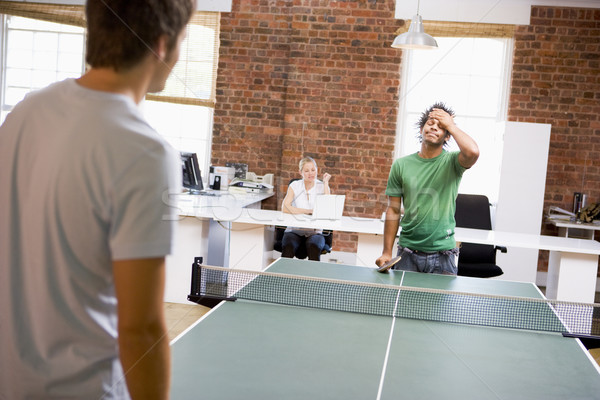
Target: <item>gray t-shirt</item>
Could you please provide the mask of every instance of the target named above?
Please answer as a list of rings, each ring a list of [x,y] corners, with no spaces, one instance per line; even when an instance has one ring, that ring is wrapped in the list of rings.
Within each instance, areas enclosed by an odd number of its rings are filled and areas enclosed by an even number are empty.
[[[120,399],[129,397],[118,354],[116,301],[112,265],[114,260],[160,257],[170,253],[176,210],[169,206],[166,195],[179,191],[181,173],[176,152],[147,124],[132,99],[122,95],[85,89],[71,78],[30,94],[13,109],[0,129],[0,279],[0,357],[3,366],[0,371],[0,398],[57,397]]]

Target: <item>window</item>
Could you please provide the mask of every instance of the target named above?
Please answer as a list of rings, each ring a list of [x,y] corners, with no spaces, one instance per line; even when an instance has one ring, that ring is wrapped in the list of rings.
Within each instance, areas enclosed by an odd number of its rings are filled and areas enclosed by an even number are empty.
[[[462,38],[442,37],[437,39],[439,49],[428,51],[408,51],[404,52],[396,153],[397,158],[418,151],[420,147],[417,124],[420,114],[428,107],[438,101],[443,101],[455,111],[457,124],[477,142],[480,149],[480,157],[476,164],[464,175],[459,191],[463,193],[486,194],[492,203],[497,201],[502,151],[502,123],[506,119],[512,47],[512,39],[504,38]],[[458,149],[455,142],[451,140],[449,150],[454,151]]]
[[[80,76],[84,70],[85,37],[83,28],[13,16],[2,16],[2,41],[4,50],[2,54],[2,106],[0,112],[0,121],[3,121],[7,113],[30,91],[42,88],[54,82],[68,78]]]
[[[83,24],[83,8],[23,3],[10,3],[4,8],[9,12],[22,13],[28,16],[39,14],[44,20],[0,14],[0,63],[2,70],[0,77],[0,124],[15,105],[29,92],[70,77],[79,77],[85,70],[85,28],[45,21],[49,20],[62,22],[66,20],[76,25]],[[219,12],[196,12],[188,26],[186,38],[182,44],[180,58],[168,80],[164,91],[157,94],[149,94],[141,105],[142,110],[151,125],[178,150],[197,153],[202,171],[207,177],[210,158],[219,40]]]
[[[175,148],[180,151],[196,153],[198,157],[198,161],[201,172],[206,181],[208,177],[208,167],[210,163],[213,113],[213,108],[193,105],[188,105],[165,102],[153,101],[145,101],[142,105],[143,111],[149,123]]]
[[[219,34],[219,13],[197,13],[188,28],[186,37],[182,44],[179,60],[168,79],[165,89],[157,95],[149,94],[142,105],[145,115],[149,122],[172,146],[181,151],[196,153],[201,172],[208,179],[208,169],[210,162],[213,116],[218,56]]]

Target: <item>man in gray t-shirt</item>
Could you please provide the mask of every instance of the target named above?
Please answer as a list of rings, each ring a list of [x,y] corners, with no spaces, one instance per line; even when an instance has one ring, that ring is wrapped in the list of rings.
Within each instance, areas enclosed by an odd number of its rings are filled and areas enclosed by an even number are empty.
[[[148,92],[161,90],[178,56],[186,25],[195,9],[194,0],[174,0],[160,3],[153,0],[89,0],[86,5],[88,36],[86,60],[91,67],[81,78],[65,80],[29,95],[13,109],[0,128],[0,312],[0,399],[49,398],[114,399],[163,399],[168,397],[170,376],[170,353],[163,312],[165,256],[170,253],[175,215],[163,200],[165,194],[178,191],[180,183],[179,164],[174,151],[147,123],[138,110],[138,104]]]

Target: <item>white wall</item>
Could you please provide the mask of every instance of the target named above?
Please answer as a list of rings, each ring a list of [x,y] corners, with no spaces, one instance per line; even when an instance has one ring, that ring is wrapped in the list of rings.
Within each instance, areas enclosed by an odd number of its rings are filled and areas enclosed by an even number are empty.
[[[547,124],[522,123],[518,122],[505,122],[505,128],[498,202],[496,210],[494,230],[499,231],[533,234],[540,235],[543,214],[543,209],[551,125]],[[521,281],[536,282],[537,274],[538,250],[515,248],[509,248],[507,253],[498,253],[497,262],[504,272],[501,279]]]
[[[422,0],[419,4],[419,0],[396,0],[395,17],[399,19],[411,19],[417,12],[417,6],[423,20],[468,22],[475,23],[491,23],[525,25],[530,25],[530,11],[532,5],[541,5],[567,7],[590,8],[600,8],[600,2],[596,0]]]

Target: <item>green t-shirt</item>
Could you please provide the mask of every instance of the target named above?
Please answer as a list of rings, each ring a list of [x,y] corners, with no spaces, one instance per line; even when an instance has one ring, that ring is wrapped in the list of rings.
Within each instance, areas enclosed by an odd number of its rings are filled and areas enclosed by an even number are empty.
[[[394,197],[402,197],[404,208],[404,215],[401,221],[401,232],[399,244],[410,249],[431,252],[451,249],[457,246],[454,237],[455,221],[454,216],[456,199],[460,182],[465,169],[458,161],[459,152],[448,152],[444,150],[439,156],[431,159],[422,158],[416,153],[397,159],[391,167],[386,191],[386,195]]]

